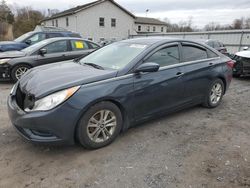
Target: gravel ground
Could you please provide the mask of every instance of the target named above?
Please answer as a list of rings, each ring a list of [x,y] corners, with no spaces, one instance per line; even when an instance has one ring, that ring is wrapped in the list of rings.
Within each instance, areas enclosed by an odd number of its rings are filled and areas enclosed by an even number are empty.
[[[87,151],[79,146],[63,147],[57,147],[39,146],[28,143],[19,136],[11,125],[7,115],[6,99],[12,85],[7,83],[0,83],[0,188],[31,187],[97,187],[121,188],[130,187],[170,188],[174,187],[197,188],[210,188],[218,187],[223,188],[250,187],[250,77],[233,80],[230,90],[224,97],[222,104],[217,109],[207,109],[198,106],[137,126],[120,135],[114,143],[107,147],[93,151]]]

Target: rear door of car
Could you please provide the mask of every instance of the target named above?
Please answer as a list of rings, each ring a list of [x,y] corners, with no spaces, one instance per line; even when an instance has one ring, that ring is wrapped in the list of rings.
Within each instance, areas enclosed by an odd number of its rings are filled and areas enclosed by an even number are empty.
[[[70,51],[68,55],[70,59],[74,59],[79,57],[83,57],[87,55],[96,49],[91,46],[90,45],[88,41],[86,41],[78,39],[73,39],[71,40],[70,41],[70,46],[69,44],[70,50]]]
[[[182,77],[182,69],[183,68],[179,67],[180,63],[180,58],[178,42],[173,44],[165,46],[160,47],[150,54],[146,58],[142,63],[150,62],[159,63],[160,67],[159,71],[155,72],[147,73],[142,73],[134,76],[134,98],[132,104],[133,104],[134,114],[135,119],[138,120],[149,118],[149,117],[161,112],[171,110],[183,104],[184,88]]]
[[[215,67],[219,60],[219,58],[217,54],[206,48],[200,45],[192,43],[188,43],[184,42],[186,43],[182,43],[181,50],[181,63],[184,70],[183,80],[185,87],[185,98],[190,102],[199,102],[204,99],[204,96],[210,85],[212,80],[214,79],[213,76],[213,71]]]

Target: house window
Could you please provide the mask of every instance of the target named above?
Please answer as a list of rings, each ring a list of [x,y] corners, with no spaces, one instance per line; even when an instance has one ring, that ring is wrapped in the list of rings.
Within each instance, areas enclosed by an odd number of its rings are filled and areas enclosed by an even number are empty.
[[[69,19],[70,18],[66,17],[66,27],[70,26],[69,25]]]
[[[56,20],[56,27],[58,27],[58,20]]]
[[[165,31],[164,30],[163,26],[162,28],[161,26],[161,32]]]
[[[141,31],[141,26],[139,24],[138,29],[138,31]]]
[[[54,20],[52,20],[52,26],[54,26]]]
[[[116,20],[117,19],[113,18],[111,20],[111,27],[116,27]]]
[[[154,25],[153,30],[154,33],[156,31],[156,27]]]
[[[103,17],[100,17],[99,20],[99,26],[104,27],[105,25],[105,21]]]
[[[147,29],[148,33],[150,30],[150,26],[148,26]]]

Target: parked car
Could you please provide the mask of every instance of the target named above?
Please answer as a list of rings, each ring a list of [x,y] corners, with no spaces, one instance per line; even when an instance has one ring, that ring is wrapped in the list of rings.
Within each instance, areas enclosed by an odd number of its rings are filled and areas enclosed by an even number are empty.
[[[243,75],[250,75],[250,51],[246,50],[238,52],[237,52],[233,58],[233,59],[235,62],[235,64],[233,68],[233,76],[235,77],[239,77]]]
[[[229,54],[227,51],[227,49],[223,43],[217,40],[209,39],[207,40],[199,40],[199,41],[204,43],[215,49],[223,54],[228,56]]]
[[[10,80],[11,79],[16,81],[28,70],[33,67],[34,67],[51,63],[79,58],[80,56],[84,56],[90,53],[100,47],[99,45],[89,41],[78,38],[64,37],[62,38],[55,38],[47,39],[27,48],[20,51],[12,51],[8,52],[0,53],[0,79]]]
[[[72,37],[81,38],[81,36],[77,33],[76,33],[69,31],[53,30],[51,31],[35,31],[29,32],[19,37],[13,41],[1,41],[0,44],[0,52],[11,51],[19,51],[32,45],[37,43],[41,41],[49,38],[62,37]]]
[[[8,99],[8,111],[12,123],[21,134],[28,140],[40,143],[64,143],[72,144],[77,140],[85,147],[89,149],[96,149],[110,144],[120,133],[133,125],[151,118],[195,105],[202,104],[206,107],[211,108],[217,107],[221,102],[223,96],[227,90],[231,81],[233,61],[215,50],[200,43],[181,39],[151,38],[140,38],[117,42],[101,48],[76,62],[58,63],[39,67],[29,70],[14,86]]]

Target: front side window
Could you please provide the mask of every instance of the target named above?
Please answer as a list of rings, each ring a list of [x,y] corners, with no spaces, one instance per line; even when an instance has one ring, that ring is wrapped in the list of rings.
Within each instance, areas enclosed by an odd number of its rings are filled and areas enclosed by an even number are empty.
[[[88,49],[88,46],[86,42],[81,40],[71,40],[70,43],[71,41],[71,45],[72,51],[76,51]]]
[[[61,41],[57,41],[53,43],[46,45],[48,46],[42,47],[45,48],[47,50],[47,54],[56,53],[64,52],[68,51],[67,42],[67,40],[63,40]]]
[[[162,67],[172,65],[180,63],[179,49],[177,45],[175,46],[167,47],[160,50],[155,53],[149,58],[148,57],[147,62],[151,62],[159,64],[161,68]]]
[[[182,47],[183,61],[186,62],[199,60],[206,59],[208,58],[207,54],[206,49],[200,48],[196,46],[188,45],[183,45]]]
[[[104,27],[105,25],[105,21],[103,17],[100,17],[99,20],[99,26]]]
[[[111,27],[116,27],[116,20],[117,19],[113,18],[111,20]]]
[[[147,48],[147,45],[139,44],[134,44],[122,42],[118,42],[106,46],[94,52],[80,60],[80,64],[89,63],[95,64],[105,68],[113,69],[117,70],[123,68],[127,65],[136,57],[141,53]]]
[[[36,43],[46,39],[46,35],[43,33],[38,33],[36,34],[35,34],[26,40],[27,41],[29,41],[31,45],[35,44]]]

